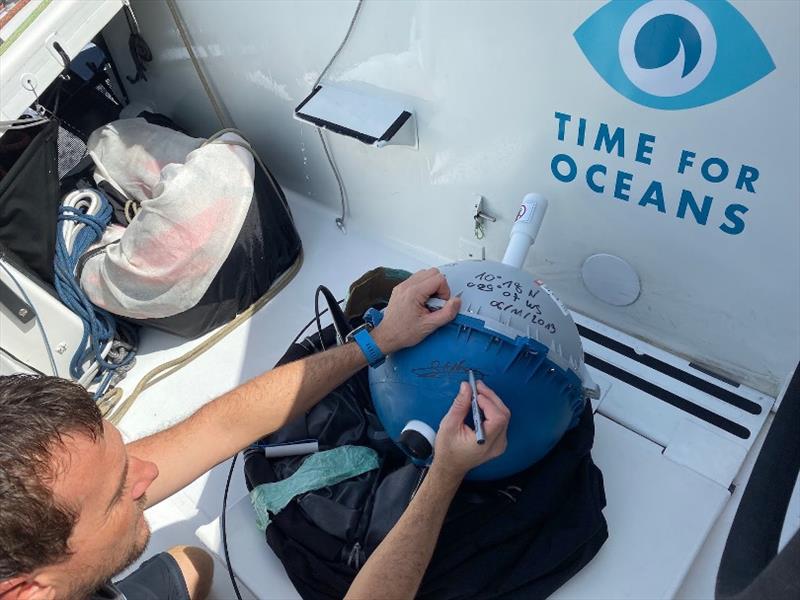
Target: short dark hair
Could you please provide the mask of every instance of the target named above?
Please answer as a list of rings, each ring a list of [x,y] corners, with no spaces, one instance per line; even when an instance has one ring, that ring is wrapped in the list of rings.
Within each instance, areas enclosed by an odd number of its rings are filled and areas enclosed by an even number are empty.
[[[51,483],[56,475],[55,452],[64,445],[64,436],[84,435],[96,441],[103,435],[102,415],[87,390],[78,384],[61,378],[38,375],[17,374],[0,377],[0,581],[63,561],[69,556],[68,542],[79,514],[76,509],[58,501],[53,495]]]

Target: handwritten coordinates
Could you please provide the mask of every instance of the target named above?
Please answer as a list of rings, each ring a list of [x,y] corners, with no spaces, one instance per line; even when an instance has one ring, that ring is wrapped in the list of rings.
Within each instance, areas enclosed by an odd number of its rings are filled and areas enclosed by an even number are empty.
[[[540,289],[534,290],[517,281],[508,279],[504,281],[502,276],[487,272],[482,272],[473,276],[473,280],[468,282],[466,286],[494,296],[489,302],[490,307],[512,314],[543,328],[551,334],[555,334],[557,330],[555,323],[543,317],[543,312],[540,304],[534,301],[541,291]],[[520,300],[524,300],[524,306],[518,304]],[[527,287],[527,295],[524,293]]]

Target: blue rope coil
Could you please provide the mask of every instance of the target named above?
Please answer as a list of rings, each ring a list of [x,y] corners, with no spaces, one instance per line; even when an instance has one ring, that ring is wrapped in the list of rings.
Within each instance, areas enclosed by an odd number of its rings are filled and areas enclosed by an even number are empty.
[[[112,216],[112,207],[102,193],[92,188],[71,193],[59,209],[55,258],[55,287],[63,303],[80,318],[83,324],[83,333],[81,343],[70,361],[70,375],[77,381],[85,375],[87,362],[98,364],[98,370],[90,383],[100,383],[94,395],[97,400],[104,394],[110,383],[115,371],[130,364],[134,359],[138,338],[137,330],[131,325],[117,320],[111,313],[94,305],[82,290],[76,274],[78,263],[82,255],[101,238]],[[118,337],[119,333],[132,347],[120,362],[114,362],[107,360],[103,350]],[[99,200],[99,208],[95,214],[90,214],[87,206],[67,206],[66,201],[82,196]],[[65,230],[68,223],[75,223],[76,230],[70,249]]]

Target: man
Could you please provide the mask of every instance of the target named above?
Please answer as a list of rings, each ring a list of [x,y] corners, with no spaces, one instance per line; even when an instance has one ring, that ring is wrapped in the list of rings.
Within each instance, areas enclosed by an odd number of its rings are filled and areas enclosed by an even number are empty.
[[[206,405],[181,423],[125,446],[117,429],[102,418],[86,392],[75,384],[55,378],[22,376],[0,377],[0,599],[86,598],[102,591],[113,596],[114,589],[105,584],[143,552],[150,533],[142,511],[175,492],[249,444],[304,413],[329,392],[367,364],[359,345],[348,344],[266,372]],[[479,403],[486,416],[486,443],[479,446],[464,420],[469,409],[469,388],[464,386],[442,424],[436,440],[434,465],[406,512],[360,572],[348,594],[355,599],[385,596],[413,598],[431,556],[447,507],[465,472],[504,451],[509,413],[500,400],[484,385],[479,383]],[[435,268],[417,273],[395,288],[381,324],[370,334],[382,353],[387,354],[415,344],[457,315],[460,300],[451,296],[444,278]],[[207,559],[194,549],[179,549],[146,562],[144,567],[161,580],[160,588],[140,589],[143,597],[201,598],[208,591]],[[448,300],[443,309],[430,313],[424,304],[432,295]],[[138,579],[135,585],[147,587],[152,583]],[[130,600],[139,592],[129,590]]]

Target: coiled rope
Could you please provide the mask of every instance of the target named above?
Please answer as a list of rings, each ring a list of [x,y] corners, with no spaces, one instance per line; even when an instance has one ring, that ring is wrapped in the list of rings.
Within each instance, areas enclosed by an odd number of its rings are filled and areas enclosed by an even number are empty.
[[[77,270],[80,258],[102,235],[112,216],[112,206],[101,193],[93,189],[81,189],[69,193],[62,202],[58,215],[55,261],[55,287],[63,303],[80,318],[83,324],[83,333],[81,342],[70,362],[70,375],[84,387],[99,384],[94,394],[95,399],[101,398],[116,376],[122,375],[132,366],[139,335],[134,327],[124,322],[118,322],[114,316],[93,304],[82,290],[77,277]]]

